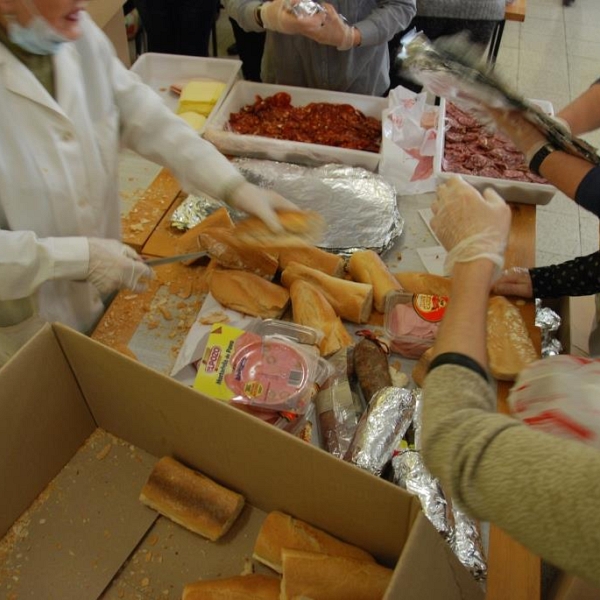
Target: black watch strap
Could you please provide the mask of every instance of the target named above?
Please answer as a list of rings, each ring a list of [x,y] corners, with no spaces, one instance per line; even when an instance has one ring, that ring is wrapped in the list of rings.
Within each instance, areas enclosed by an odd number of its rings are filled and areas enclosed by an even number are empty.
[[[556,151],[555,147],[548,143],[541,147],[534,155],[531,160],[529,164],[529,169],[536,175],[540,176],[539,170],[543,162],[552,152]]]

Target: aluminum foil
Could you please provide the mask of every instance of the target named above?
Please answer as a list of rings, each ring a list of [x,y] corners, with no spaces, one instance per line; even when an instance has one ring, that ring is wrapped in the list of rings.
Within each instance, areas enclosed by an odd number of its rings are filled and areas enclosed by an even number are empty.
[[[308,17],[313,15],[319,12],[324,12],[325,9],[322,7],[320,3],[313,0],[300,0],[294,4],[290,0],[286,0],[286,7],[289,11],[294,13],[298,17]]]
[[[361,416],[354,437],[344,459],[375,475],[380,476],[384,468],[392,457],[393,452],[406,433],[413,418],[415,401],[412,392],[405,388],[386,387],[375,394],[371,400],[366,412]]]
[[[398,211],[395,188],[380,176],[362,168],[336,164],[329,164],[316,167],[311,167],[281,162],[247,158],[237,158],[232,162],[250,182],[274,190],[304,209],[317,211],[326,219],[327,227],[325,236],[318,246],[329,251],[348,255],[359,249],[371,249],[379,253],[385,252],[402,233],[404,220]]]
[[[467,515],[454,504],[452,508],[452,512],[454,521],[454,534],[451,543],[454,552],[460,561],[471,573],[477,581],[484,581],[487,577],[487,563],[483,547],[478,523]]]
[[[557,332],[561,324],[561,317],[554,311],[547,307],[543,307],[540,300],[536,298],[536,310],[535,325],[541,329],[541,353],[542,357],[553,356],[562,353],[563,348],[561,343],[557,338]]]
[[[223,206],[222,203],[211,198],[203,196],[189,195],[175,210],[172,214],[170,221],[172,227],[182,230],[186,230],[192,228],[215,211]],[[246,215],[240,211],[235,211],[234,209],[228,208],[228,209],[233,220],[239,219]]]
[[[399,453],[392,458],[393,482],[410,492],[418,496],[424,513],[438,531],[451,543],[453,535],[453,522],[452,511],[444,495],[438,480],[431,475],[424,465],[421,452],[413,450],[406,450]]]

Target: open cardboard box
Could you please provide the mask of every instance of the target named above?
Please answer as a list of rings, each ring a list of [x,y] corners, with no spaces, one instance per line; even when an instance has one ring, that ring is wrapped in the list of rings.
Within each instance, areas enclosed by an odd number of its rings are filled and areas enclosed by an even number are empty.
[[[115,598],[180,598],[184,584],[202,578],[222,577],[240,574],[248,563],[256,535],[265,513],[278,508],[371,552],[382,564],[396,568],[386,598],[407,600],[482,599],[484,594],[420,510],[417,498],[390,484],[223,403],[204,396],[68,328],[57,324],[43,328],[0,372],[0,537],[0,598],[110,599]],[[219,542],[210,542],[161,517],[138,501],[139,493],[158,456],[171,455],[224,485],[245,495],[248,502],[235,526]]]

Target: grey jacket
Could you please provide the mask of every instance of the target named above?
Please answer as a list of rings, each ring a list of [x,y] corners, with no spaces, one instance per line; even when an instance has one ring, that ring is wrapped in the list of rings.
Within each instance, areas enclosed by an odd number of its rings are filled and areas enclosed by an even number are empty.
[[[417,0],[417,16],[422,17],[451,18],[457,19],[476,20],[502,20],[504,16],[506,4],[506,0]]]
[[[338,51],[335,47],[322,45],[300,35],[287,35],[269,31],[267,33],[261,69],[262,82],[382,96],[389,86],[389,55],[387,42],[396,33],[406,28],[416,13],[415,0],[330,0],[334,7],[352,25],[359,29],[362,37],[361,46],[347,51]],[[261,3],[257,0],[223,0],[227,12],[245,31],[262,31],[254,17],[254,10]]]

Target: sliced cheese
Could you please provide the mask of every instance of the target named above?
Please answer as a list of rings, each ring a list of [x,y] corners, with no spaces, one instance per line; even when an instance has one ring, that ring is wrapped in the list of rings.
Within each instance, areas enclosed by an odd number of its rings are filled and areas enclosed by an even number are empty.
[[[208,116],[224,90],[226,86],[224,82],[206,80],[208,81],[192,81],[187,83],[183,88],[180,97],[177,112],[179,114],[186,112],[196,112],[205,116]]]
[[[199,131],[206,121],[206,117],[205,116],[195,112],[188,111],[179,114],[179,116],[191,126],[194,130]]]

